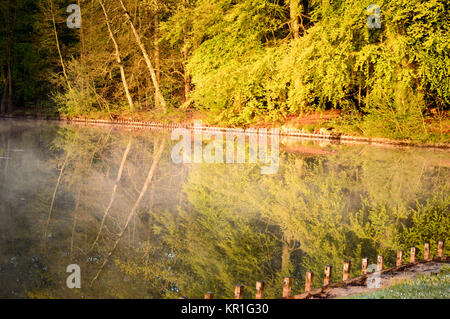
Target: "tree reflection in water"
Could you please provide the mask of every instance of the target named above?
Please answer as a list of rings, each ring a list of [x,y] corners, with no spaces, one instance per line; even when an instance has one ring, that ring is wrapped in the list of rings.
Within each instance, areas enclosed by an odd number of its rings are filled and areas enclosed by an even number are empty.
[[[247,286],[246,297],[253,297],[255,281],[265,280],[265,297],[280,297],[283,276],[295,277],[293,293],[303,290],[305,271],[314,271],[316,284],[322,282],[325,264],[341,270],[343,260],[348,259],[357,266],[363,256],[374,262],[377,254],[384,254],[386,266],[395,265],[396,249],[404,249],[407,260],[410,246],[430,242],[431,247],[437,247],[437,241],[449,238],[449,152],[440,150],[383,148],[364,145],[355,146],[333,145],[318,146],[306,141],[286,145],[280,156],[280,169],[276,175],[262,175],[257,164],[204,164],[178,165],[171,162],[170,132],[112,128],[84,127],[36,122],[2,121],[0,128],[0,248],[0,296],[6,298],[28,297],[85,298],[176,298],[181,295],[200,299],[206,291],[214,291],[216,298],[231,298],[236,282]],[[71,290],[66,287],[66,266],[74,263],[80,265],[82,272],[82,288]],[[335,271],[332,280],[339,281],[342,273]],[[355,276],[360,270],[355,266],[352,271]]]

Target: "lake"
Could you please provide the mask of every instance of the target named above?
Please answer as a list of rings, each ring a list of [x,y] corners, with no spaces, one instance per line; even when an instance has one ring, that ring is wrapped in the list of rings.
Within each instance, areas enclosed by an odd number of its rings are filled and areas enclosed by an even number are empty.
[[[360,274],[361,257],[374,263],[378,254],[384,255],[386,266],[394,266],[397,250],[403,250],[406,261],[410,246],[417,246],[421,255],[424,242],[429,242],[435,256],[438,241],[448,239],[450,194],[450,154],[449,150],[379,146],[299,139],[280,138],[278,170],[273,174],[261,174],[262,163],[221,164],[215,163],[174,163],[171,152],[177,142],[172,140],[170,131],[144,128],[138,129],[115,126],[90,126],[30,120],[0,120],[0,298],[180,298],[202,298],[206,291],[215,292],[215,298],[232,298],[235,284],[244,284],[246,297],[253,297],[256,281],[264,280],[266,298],[280,297],[284,277],[294,277],[293,293],[303,292],[305,271],[315,272],[315,286],[321,285],[325,265],[333,266],[333,281],[341,281],[343,260],[352,261],[352,276]],[[67,284],[68,265],[78,265],[81,272],[81,288],[70,289]]]

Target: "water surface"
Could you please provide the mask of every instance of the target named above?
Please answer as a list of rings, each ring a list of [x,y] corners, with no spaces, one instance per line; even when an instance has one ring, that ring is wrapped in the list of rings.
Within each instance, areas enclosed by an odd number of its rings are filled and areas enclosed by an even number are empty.
[[[352,260],[352,275],[358,275],[362,257],[375,261],[377,254],[384,254],[387,266],[393,265],[397,249],[404,249],[408,259],[407,247],[430,242],[434,251],[438,240],[448,239],[449,229],[449,202],[450,152],[444,150],[382,147],[282,139],[278,174],[262,176],[259,164],[174,164],[171,158],[172,142],[169,131],[69,125],[49,122],[0,120],[0,298],[177,298],[181,296],[200,299],[206,291],[213,291],[216,297],[232,298],[235,284],[244,284],[247,297],[252,297],[256,280],[266,281],[266,298],[280,297],[283,277],[294,277],[294,293],[302,292],[305,271],[314,271],[316,286],[320,286],[324,265],[333,265],[333,281],[341,280],[342,261]],[[82,271],[82,289],[68,289],[66,267],[77,263]],[[149,188],[141,192],[150,174]]]

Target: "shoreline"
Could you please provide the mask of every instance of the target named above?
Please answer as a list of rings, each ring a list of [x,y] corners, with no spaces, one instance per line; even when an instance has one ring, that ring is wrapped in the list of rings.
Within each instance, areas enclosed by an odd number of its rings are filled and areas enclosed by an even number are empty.
[[[325,132],[315,133],[306,132],[303,130],[283,127],[279,128],[280,137],[286,137],[303,138],[317,140],[326,140],[345,143],[346,144],[363,144],[377,146],[415,147],[419,148],[442,149],[446,150],[450,149],[450,143],[420,143],[403,140],[396,140],[385,138],[378,138],[351,136],[346,134],[326,133]],[[122,126],[140,128],[147,128],[174,129],[179,128],[194,129],[194,124],[189,122],[174,124],[165,124],[160,122],[150,121],[116,120],[91,119],[87,118],[74,118],[70,119],[60,116],[50,116],[30,114],[24,115],[0,114],[0,119],[34,120],[63,122],[75,124],[100,125],[107,125]],[[239,132],[241,128],[225,128],[203,124],[201,130],[207,132],[221,131],[226,132]],[[271,135],[270,128],[266,134]],[[259,127],[249,127],[257,129]]]

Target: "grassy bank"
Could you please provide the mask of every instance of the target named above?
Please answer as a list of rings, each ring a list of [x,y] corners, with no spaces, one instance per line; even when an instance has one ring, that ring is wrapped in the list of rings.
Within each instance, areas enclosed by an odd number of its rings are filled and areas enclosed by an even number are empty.
[[[436,275],[421,276],[414,280],[407,280],[391,287],[379,290],[375,292],[362,294],[349,297],[349,299],[450,299],[450,266],[446,265],[442,269],[440,273]]]

